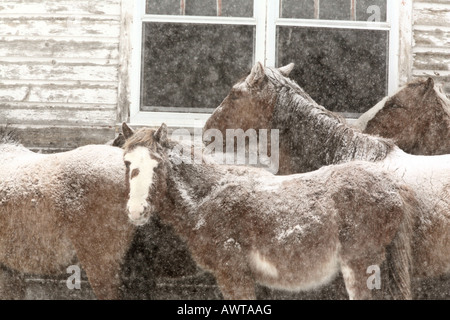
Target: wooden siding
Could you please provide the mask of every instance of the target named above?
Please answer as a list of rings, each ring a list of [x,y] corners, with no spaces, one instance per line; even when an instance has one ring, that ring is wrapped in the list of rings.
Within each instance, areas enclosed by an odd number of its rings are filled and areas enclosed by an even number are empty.
[[[415,0],[413,7],[413,27],[414,41],[413,54],[414,60],[412,73],[413,77],[424,77],[428,76],[432,77],[438,82],[443,83],[445,92],[450,95],[450,0]]]
[[[92,143],[104,143],[114,137],[117,119],[120,52],[119,40],[121,36],[121,0],[79,0],[75,1],[63,0],[3,0],[0,4],[0,126],[7,125],[12,128],[16,128],[24,145],[33,149],[58,150],[71,149],[81,145]]]

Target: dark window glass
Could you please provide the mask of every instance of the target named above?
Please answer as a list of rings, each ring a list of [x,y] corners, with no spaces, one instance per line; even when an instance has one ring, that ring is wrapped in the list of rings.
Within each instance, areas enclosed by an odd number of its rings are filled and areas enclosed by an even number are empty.
[[[253,0],[163,0],[165,1],[157,0],[147,0],[146,7],[146,13],[149,14],[174,15],[187,15],[210,16],[241,17],[253,17]]]
[[[317,102],[330,110],[338,112],[361,113],[366,111],[387,95],[388,75],[388,31],[382,31],[321,28],[289,27],[277,27],[277,65],[281,66],[293,62],[297,65],[290,76]]]
[[[319,15],[320,19],[331,20],[351,20],[351,0],[320,0],[320,8]]]
[[[353,20],[362,21],[386,22],[387,0],[282,0],[280,7],[280,14],[282,18],[311,19],[334,20],[345,20],[349,21]]]
[[[213,16],[217,15],[217,0],[185,0],[185,14],[188,15],[209,16]]]
[[[146,13],[149,14],[173,15],[178,15],[182,14],[180,3],[180,0],[163,0],[165,1],[157,0],[147,0],[146,7]]]
[[[171,107],[165,111],[176,111],[205,112],[204,108],[214,109],[218,106],[228,93],[232,85],[252,67],[253,61],[255,26],[229,25],[185,24],[161,23],[144,23],[142,71],[142,101],[141,105],[143,110],[164,110],[159,107]]]
[[[222,16],[231,17],[253,17],[253,0],[224,0],[222,1],[221,2],[221,14]]]
[[[314,0],[282,0],[281,3],[281,10],[280,10],[282,18],[288,18],[309,19],[313,19],[314,17],[315,8],[314,4]]]

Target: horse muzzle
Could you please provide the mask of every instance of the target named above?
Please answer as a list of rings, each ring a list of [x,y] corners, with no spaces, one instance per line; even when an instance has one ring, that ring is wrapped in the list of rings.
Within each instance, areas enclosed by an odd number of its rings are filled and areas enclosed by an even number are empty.
[[[127,204],[128,216],[131,222],[135,225],[140,226],[146,223],[149,219],[150,215],[150,211],[148,207],[149,207],[147,203],[131,204],[129,203]]]

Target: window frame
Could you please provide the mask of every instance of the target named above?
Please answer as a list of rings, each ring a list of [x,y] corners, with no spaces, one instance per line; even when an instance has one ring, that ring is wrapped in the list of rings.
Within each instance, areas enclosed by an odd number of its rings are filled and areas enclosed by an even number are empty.
[[[133,19],[131,30],[131,47],[130,90],[129,123],[134,126],[146,126],[157,127],[163,122],[173,128],[182,128],[197,129],[202,128],[210,113],[165,112],[147,111],[140,110],[142,54],[143,23],[150,22],[159,22],[205,24],[218,24],[251,25],[255,26],[255,51],[253,55],[253,62],[260,61],[266,66],[275,66],[276,60],[276,30],[278,26],[287,26],[378,30],[389,32],[388,55],[388,95],[394,94],[399,86],[399,61],[400,29],[400,1],[387,1],[387,9],[386,22],[372,22],[337,20],[303,19],[279,18],[280,0],[264,0],[265,5],[255,5],[262,0],[254,0],[254,8],[253,17],[235,17],[199,16],[173,15],[158,15],[146,14],[146,0],[133,0],[134,6],[132,15]]]

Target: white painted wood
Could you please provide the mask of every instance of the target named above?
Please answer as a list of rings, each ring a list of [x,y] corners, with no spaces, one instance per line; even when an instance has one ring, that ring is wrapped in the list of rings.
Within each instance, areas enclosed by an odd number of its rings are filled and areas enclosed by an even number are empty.
[[[84,58],[89,60],[94,58],[97,59],[118,59],[118,41],[105,40],[99,39],[90,39],[87,41],[79,39],[75,40],[73,38],[61,39],[57,39],[48,38],[38,39],[31,37],[29,39],[21,38],[20,39],[9,36],[7,37],[0,37],[0,58],[5,57],[35,57],[39,58],[50,57],[55,59],[62,58],[73,58],[77,59]]]
[[[7,16],[0,16],[0,36],[44,37],[54,38],[57,37],[81,37],[85,38],[112,37],[118,38],[120,31],[120,23],[118,19],[101,16],[95,18],[78,16],[54,16],[50,17],[36,16],[20,16],[14,17],[9,15]]]
[[[39,61],[6,62],[0,60],[0,73],[2,76],[2,80],[12,80],[16,79],[22,81],[34,80],[51,81],[86,81],[91,83],[94,82],[108,82],[117,83],[117,66],[113,65],[106,65],[94,63],[52,63],[49,61],[46,63]]]
[[[117,89],[115,85],[91,85],[87,84],[75,85],[62,85],[50,84],[35,85],[17,84],[19,85],[5,84],[0,80],[0,103],[6,101],[14,101],[41,102],[70,103],[115,104],[117,103]]]
[[[280,0],[275,0],[271,1],[266,2],[267,9],[266,28],[265,40],[266,44],[265,49],[265,65],[273,67],[276,65],[276,50],[277,44],[276,46],[277,39],[276,35],[277,21],[279,17],[279,12]]]
[[[24,108],[26,109],[20,109],[0,108],[0,117],[10,124],[16,124],[18,123],[23,125],[30,124],[36,124],[45,123],[48,125],[108,125],[113,126],[115,123],[115,114],[114,110],[76,109],[71,108],[59,109],[44,108],[34,109]]]
[[[401,1],[387,1],[387,20],[390,25],[389,38],[389,53],[388,90],[388,95],[393,95],[398,91],[399,85],[399,63],[400,41],[400,9]]]
[[[25,0],[27,1],[19,0],[2,0],[0,3],[0,14],[8,15],[13,14],[31,14],[52,15],[56,14],[79,15],[120,15],[120,0],[104,0],[100,1],[88,0]]]
[[[331,28],[352,29],[375,30],[390,30],[390,24],[386,22],[375,22],[353,21],[327,20],[313,19],[296,19],[280,18],[276,18],[276,24],[282,26],[295,26],[310,27]]]
[[[269,9],[265,6],[254,6],[254,16],[256,21],[255,44],[255,51],[254,56],[253,63],[260,62],[267,65],[266,56],[266,19]]]
[[[399,7],[399,13],[398,22],[399,28],[398,30],[399,36],[398,45],[399,43],[398,52],[399,55],[398,60],[398,86],[402,86],[411,81],[412,75],[411,76],[413,61],[412,53],[413,43],[413,21],[412,17],[413,13],[412,5],[412,1],[403,1]]]
[[[153,15],[149,14],[147,15],[143,15],[141,19],[142,22],[159,22],[182,23],[209,24],[239,25],[256,25],[256,18],[228,17],[206,16],[171,15]]]
[[[424,77],[430,77],[434,78],[436,82],[442,82],[445,93],[450,94],[450,31],[450,2],[446,0],[430,0],[424,1],[415,0],[413,6],[413,33],[415,46],[412,51],[413,61],[412,72],[413,78]]]

